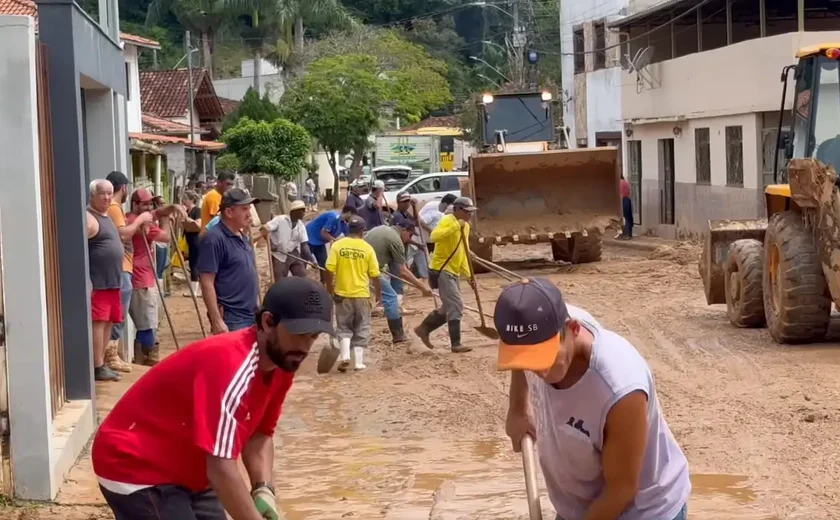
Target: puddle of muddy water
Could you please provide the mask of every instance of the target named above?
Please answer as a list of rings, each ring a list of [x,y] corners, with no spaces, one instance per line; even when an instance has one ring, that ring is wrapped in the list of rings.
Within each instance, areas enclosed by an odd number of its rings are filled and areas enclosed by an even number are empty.
[[[381,436],[358,429],[341,416],[340,411],[345,404],[340,396],[301,376],[295,388],[296,398],[289,403],[278,431],[276,466],[278,502],[287,520],[331,520],[341,518],[411,520],[439,520],[528,519],[521,458],[512,452],[507,438],[481,439],[459,439]],[[689,519],[770,520],[776,518],[756,508],[757,494],[749,487],[747,477],[728,475],[696,474],[692,476],[693,491],[689,506]],[[546,520],[555,518],[544,490],[541,499]],[[541,474],[540,487],[545,489]]]

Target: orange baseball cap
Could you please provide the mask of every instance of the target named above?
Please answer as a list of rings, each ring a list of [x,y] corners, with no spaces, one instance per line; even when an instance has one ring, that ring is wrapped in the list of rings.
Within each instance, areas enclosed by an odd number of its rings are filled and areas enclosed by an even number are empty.
[[[521,370],[540,371],[549,369],[555,362],[560,349],[568,313],[566,305],[558,288],[548,280],[541,278],[531,278],[512,284],[504,289],[496,303],[494,315],[494,322],[500,337],[498,356],[498,370]]]
[[[149,189],[143,188],[138,188],[133,192],[132,197],[132,202],[136,203],[139,202],[147,202],[151,201],[155,198]]]

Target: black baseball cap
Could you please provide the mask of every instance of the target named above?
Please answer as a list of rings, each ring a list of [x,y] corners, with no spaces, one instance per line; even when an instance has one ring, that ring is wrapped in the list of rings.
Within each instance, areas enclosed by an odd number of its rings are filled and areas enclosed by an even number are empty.
[[[500,337],[498,357],[498,370],[526,370],[537,371],[549,369],[555,362],[569,314],[560,290],[549,281],[543,278],[528,278],[508,286],[502,292],[496,303],[494,315],[494,323]]]
[[[411,195],[407,192],[403,191],[403,192],[398,193],[396,201],[400,202],[407,201],[407,200],[411,200]]]
[[[356,215],[350,217],[348,224],[348,229],[350,233],[363,233],[366,229],[366,223],[364,219]]]
[[[444,195],[440,202],[441,203],[449,204],[453,204],[457,199],[457,197],[453,194],[449,193],[445,195]]]
[[[268,312],[273,316],[275,323],[281,323],[292,334],[299,335],[319,333],[335,334],[332,323],[332,300],[323,285],[310,279],[301,277],[286,277],[278,281],[271,286],[264,297],[262,305],[258,313],[258,322],[263,313]]]
[[[226,190],[222,197],[221,207],[222,209],[230,207],[254,204],[261,202],[259,198],[252,197],[248,191],[238,188],[231,188]]]
[[[119,171],[113,171],[108,174],[106,178],[113,186],[115,191],[121,188],[121,187],[129,184],[129,180],[127,176],[123,173]]]

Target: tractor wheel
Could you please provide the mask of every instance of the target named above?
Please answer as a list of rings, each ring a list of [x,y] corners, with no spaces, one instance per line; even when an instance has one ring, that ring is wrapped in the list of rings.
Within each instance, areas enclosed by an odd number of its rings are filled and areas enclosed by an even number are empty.
[[[576,235],[572,237],[570,245],[571,257],[570,261],[574,264],[579,264],[597,262],[601,260],[602,252],[602,240],[600,235],[590,235],[586,236]]]
[[[780,343],[799,344],[816,342],[824,339],[829,323],[831,300],[828,296],[827,285],[813,233],[806,228],[801,214],[793,211],[785,211],[771,216],[765,236],[763,286],[765,316],[767,325],[773,339]]]
[[[727,259],[724,269],[724,279],[727,310],[730,321],[735,326],[744,328],[759,327],[765,325],[764,297],[762,288],[764,263],[763,245],[760,241],[752,239],[742,239],[734,242],[730,245]]]
[[[476,240],[470,240],[470,251],[477,256],[485,260],[492,262],[493,260],[493,243],[480,243]],[[487,268],[483,267],[480,263],[473,261],[472,264],[476,274],[481,274],[490,272]]]
[[[554,261],[571,262],[571,256],[570,249],[571,239],[564,238],[558,239],[554,239],[551,241],[552,257]]]

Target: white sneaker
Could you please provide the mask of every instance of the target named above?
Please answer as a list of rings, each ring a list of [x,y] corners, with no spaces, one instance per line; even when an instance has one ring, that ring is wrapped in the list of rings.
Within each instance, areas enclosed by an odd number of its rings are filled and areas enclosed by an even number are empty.
[[[351,342],[350,338],[340,338],[339,348],[340,350],[339,361],[337,369],[340,372],[346,372],[350,366],[350,342]]]
[[[359,371],[366,369],[366,367],[363,362],[364,354],[364,348],[360,347],[356,347],[353,349],[354,361],[354,370]]]

